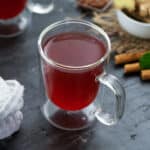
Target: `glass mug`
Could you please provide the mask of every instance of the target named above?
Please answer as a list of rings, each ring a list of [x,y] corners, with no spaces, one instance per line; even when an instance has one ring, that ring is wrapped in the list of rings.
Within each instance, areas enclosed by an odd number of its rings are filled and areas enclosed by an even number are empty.
[[[54,5],[53,4],[53,0],[1,0],[0,5],[0,37],[12,37],[17,35],[23,32],[29,24],[31,21],[31,16],[32,12],[34,12],[40,14],[44,14],[49,12],[53,10]],[[42,3],[38,2],[41,1]]]
[[[92,23],[85,21],[70,19],[57,22],[47,27],[40,35],[38,41],[39,52],[41,60],[41,66],[43,77],[47,98],[47,100],[42,107],[42,112],[48,121],[53,125],[61,129],[68,130],[78,130],[83,129],[90,126],[96,119],[102,123],[109,126],[115,124],[122,118],[124,110],[125,104],[125,93],[124,89],[116,77],[105,72],[106,62],[110,54],[111,48],[111,44],[108,36],[102,29]],[[106,112],[101,107],[96,104],[96,101],[100,101],[98,97],[101,93],[100,87],[102,83],[110,90],[111,90],[115,97],[115,112],[111,114]]]

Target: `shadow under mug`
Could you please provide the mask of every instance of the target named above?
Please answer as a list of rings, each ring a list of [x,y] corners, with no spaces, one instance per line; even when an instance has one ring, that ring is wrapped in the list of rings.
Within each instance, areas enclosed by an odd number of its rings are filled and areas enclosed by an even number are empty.
[[[13,37],[18,35],[23,32],[30,23],[31,21],[32,12],[39,14],[44,14],[48,13],[52,11],[54,7],[53,0],[1,0],[0,3],[0,37]]]
[[[87,21],[70,19],[66,20],[59,21],[49,26],[43,30],[39,37],[38,41],[39,53],[41,57],[41,67],[44,81],[47,100],[42,107],[42,111],[46,119],[54,126],[61,129],[68,130],[78,130],[83,129],[90,126],[96,119],[102,123],[109,126],[116,124],[122,117],[123,115],[125,104],[125,91],[118,79],[114,76],[106,73],[105,68],[107,64],[106,61],[110,54],[111,49],[111,45],[110,40],[106,33],[99,27]],[[82,33],[93,36],[102,41],[105,46],[106,50],[104,55],[95,62],[87,65],[79,66],[70,66],[58,63],[51,58],[46,55],[46,52],[44,52],[44,46],[50,37],[64,33]],[[115,102],[115,106],[110,106],[115,108],[113,113],[109,113],[101,107],[96,104],[96,101],[101,93],[100,87],[103,83],[113,94],[115,98],[111,97]],[[72,103],[78,104],[81,105],[84,100],[82,100],[84,94],[84,98],[91,97],[93,93],[97,96],[92,99],[90,104],[83,108],[75,110],[64,109],[57,105],[54,100],[52,95],[56,95],[58,102],[65,102],[65,99],[60,99],[66,97],[66,109]],[[100,92],[92,88],[98,87]],[[72,97],[71,99],[69,91],[72,91]],[[59,92],[55,90],[59,89]],[[78,106],[74,106],[75,109]],[[92,70],[97,70],[96,72]],[[83,89],[80,87],[84,87]],[[82,95],[81,97],[78,96]]]

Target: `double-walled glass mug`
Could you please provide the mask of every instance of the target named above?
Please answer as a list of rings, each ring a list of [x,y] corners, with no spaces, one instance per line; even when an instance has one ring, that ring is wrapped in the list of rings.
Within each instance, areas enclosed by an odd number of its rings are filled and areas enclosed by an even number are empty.
[[[111,44],[108,36],[102,29],[92,23],[85,21],[70,19],[57,22],[49,26],[43,31],[39,37],[38,42],[39,52],[41,60],[41,66],[44,82],[47,99],[42,107],[42,111],[47,120],[53,125],[61,129],[70,130],[78,130],[83,129],[90,126],[96,119],[102,123],[109,126],[116,124],[120,120],[123,115],[125,103],[125,93],[124,89],[116,77],[112,75],[106,73],[105,69],[109,55],[111,50]],[[102,84],[114,94],[115,105],[110,107],[116,107],[112,113],[108,113],[95,102],[100,101],[99,97],[101,94],[101,90],[100,88]]]
[[[1,0],[0,3],[0,37],[12,37],[17,35],[23,32],[30,23],[31,22],[31,18],[32,12],[34,12],[40,14],[44,14],[49,12],[53,10],[53,0]]]

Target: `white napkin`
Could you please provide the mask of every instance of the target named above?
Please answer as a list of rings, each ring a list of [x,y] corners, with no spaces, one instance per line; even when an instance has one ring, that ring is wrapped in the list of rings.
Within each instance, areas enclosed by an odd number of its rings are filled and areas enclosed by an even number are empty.
[[[10,136],[20,128],[20,125],[23,119],[23,115],[21,111],[20,111],[24,104],[23,96],[24,90],[24,88],[18,81],[14,80],[6,80],[8,81],[3,80],[0,76],[0,139],[6,138],[6,137]]]
[[[20,128],[21,123],[23,119],[23,115],[21,111],[17,111],[17,112],[11,115],[10,115],[1,122],[0,123],[0,139],[2,139],[6,138],[10,136],[14,133],[18,131]]]

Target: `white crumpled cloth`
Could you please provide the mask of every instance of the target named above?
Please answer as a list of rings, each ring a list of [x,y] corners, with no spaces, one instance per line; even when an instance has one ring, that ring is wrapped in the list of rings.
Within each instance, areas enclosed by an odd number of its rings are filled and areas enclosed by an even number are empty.
[[[23,96],[24,90],[24,88],[18,81],[14,80],[6,80],[8,81],[3,80],[0,76],[0,139],[2,139],[6,138],[10,136],[14,133],[19,130],[21,123],[23,119],[23,115],[21,111],[22,108],[24,104]]]

